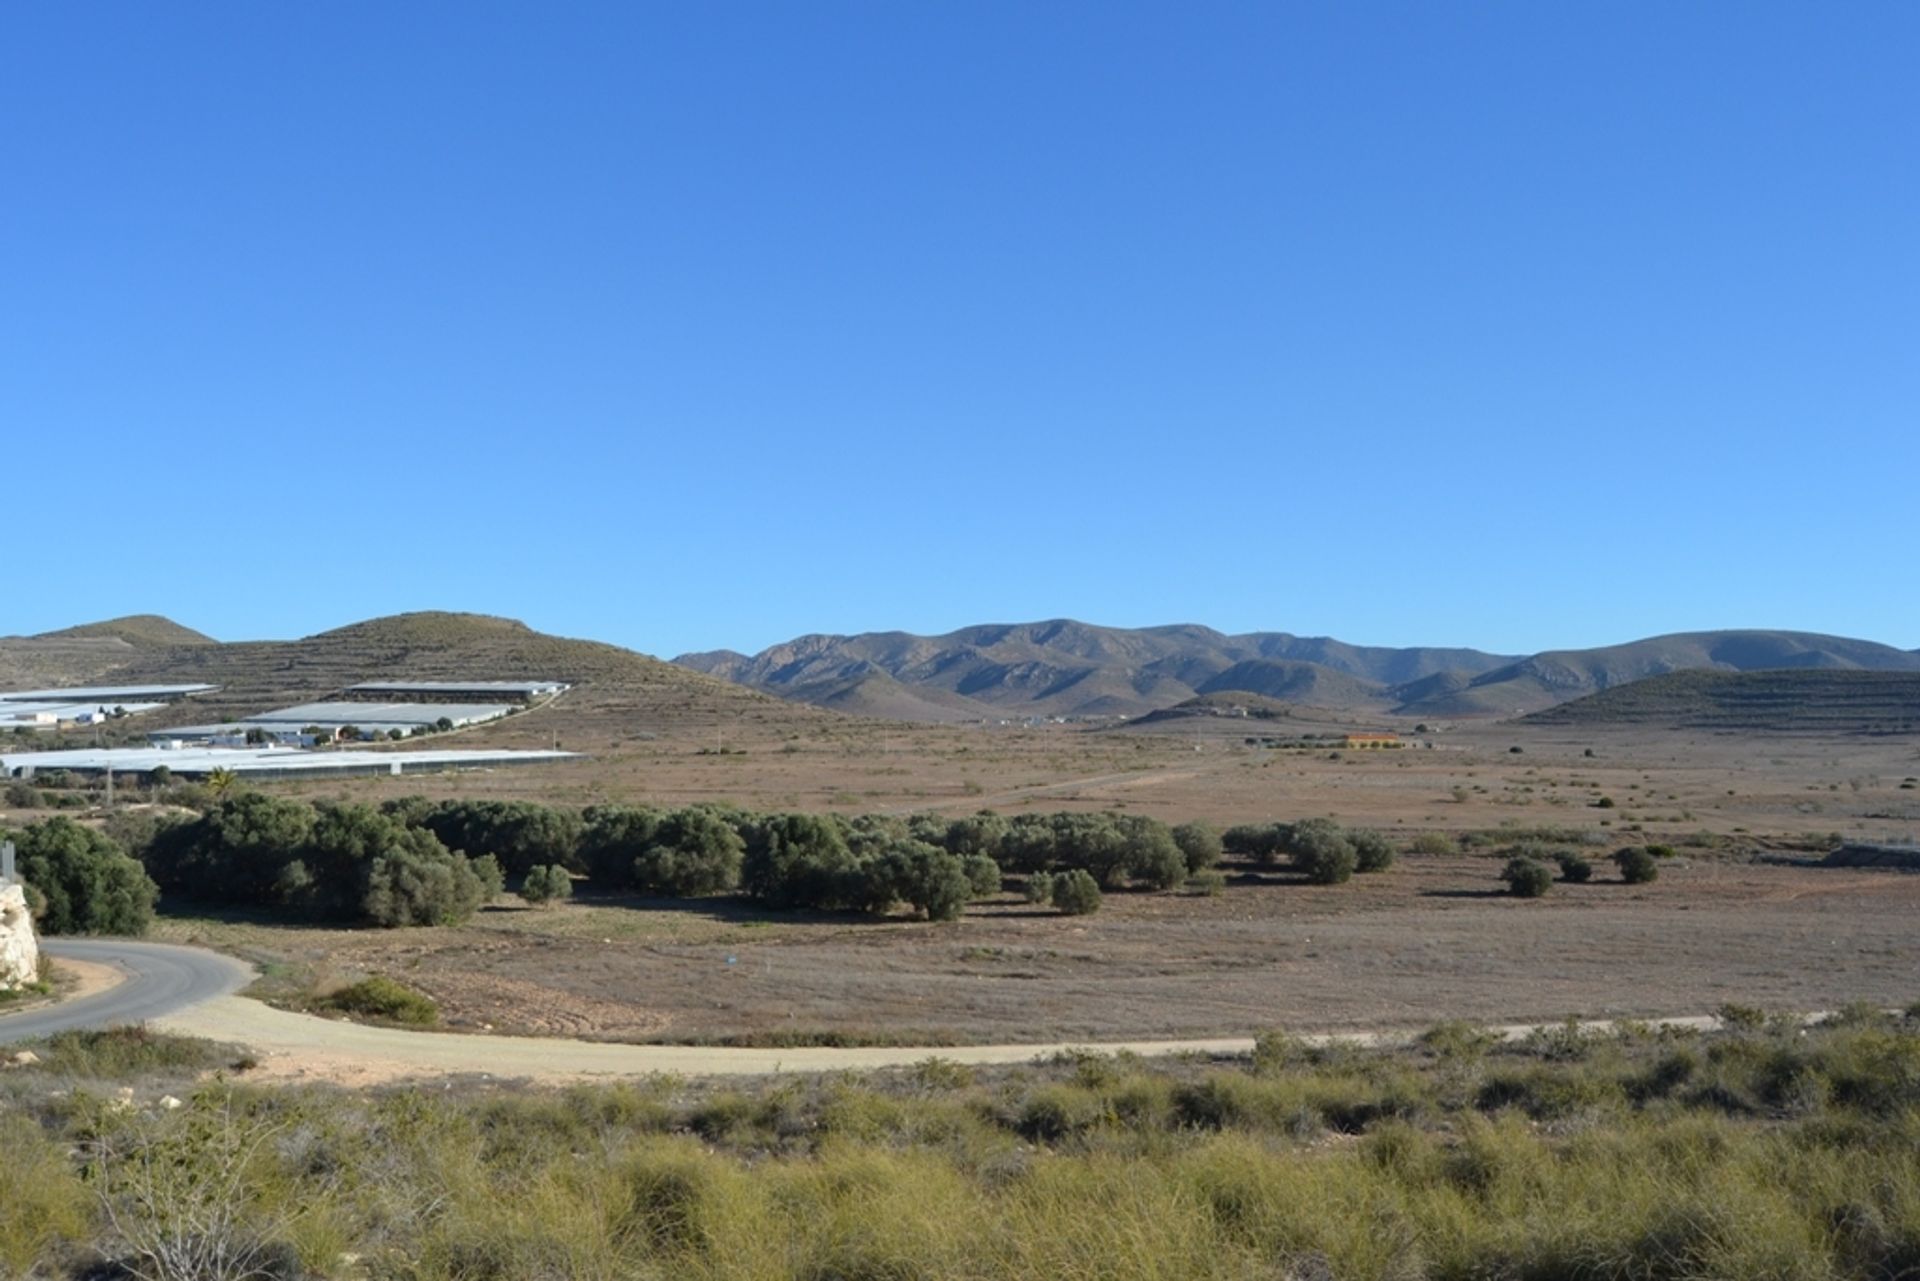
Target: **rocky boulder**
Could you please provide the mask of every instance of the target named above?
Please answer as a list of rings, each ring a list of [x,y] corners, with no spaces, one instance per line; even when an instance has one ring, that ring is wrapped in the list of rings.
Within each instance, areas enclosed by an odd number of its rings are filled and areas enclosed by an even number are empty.
[[[17,990],[35,981],[38,976],[39,950],[23,886],[12,883],[0,885],[0,990]]]

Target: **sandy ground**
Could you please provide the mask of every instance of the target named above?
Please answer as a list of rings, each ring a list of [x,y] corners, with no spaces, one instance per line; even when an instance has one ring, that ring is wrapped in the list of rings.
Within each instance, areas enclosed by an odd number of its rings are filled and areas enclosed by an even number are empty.
[[[88,997],[109,989],[126,980],[126,974],[115,966],[68,959],[56,959],[51,966],[55,992],[47,997],[10,1003],[4,1008],[7,1015],[42,1009],[60,1003]]]
[[[54,961],[53,968],[58,986],[58,999],[64,1001],[88,997],[107,990],[126,980],[126,974],[116,966],[63,958]]]

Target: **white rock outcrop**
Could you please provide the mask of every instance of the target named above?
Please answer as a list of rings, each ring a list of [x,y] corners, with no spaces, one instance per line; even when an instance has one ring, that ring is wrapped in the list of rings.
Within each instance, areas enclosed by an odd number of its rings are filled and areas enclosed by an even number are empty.
[[[38,976],[39,950],[23,887],[18,884],[0,884],[0,990],[16,990],[36,980]]]

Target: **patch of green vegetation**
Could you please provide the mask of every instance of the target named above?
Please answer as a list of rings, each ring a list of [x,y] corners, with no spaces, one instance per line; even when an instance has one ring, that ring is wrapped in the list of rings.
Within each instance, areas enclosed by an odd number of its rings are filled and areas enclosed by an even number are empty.
[[[122,1026],[99,1030],[76,1030],[57,1033],[43,1040],[30,1042],[23,1047],[39,1058],[32,1070],[54,1076],[96,1080],[124,1080],[152,1075],[194,1073],[225,1065],[234,1055],[213,1042],[151,1031],[143,1026]]]
[[[461,1277],[684,1276],[708,1279],[1116,1277],[1245,1281],[1250,1277],[1429,1278],[1819,1278],[1860,1281],[1909,1275],[1920,1258],[1920,1025],[1864,1006],[1814,1029],[1754,1013],[1711,1035],[1632,1028],[1605,1035],[1571,1026],[1511,1044],[1464,1024],[1440,1025],[1407,1050],[1315,1045],[1272,1034],[1251,1059],[1166,1062],[1075,1053],[1020,1068],[975,1070],[935,1059],[899,1072],[703,1085],[672,1079],[554,1091],[491,1086],[343,1093],[333,1089],[205,1087],[172,1112],[139,1097],[120,1107],[77,1097],[0,1110],[0,1267],[17,1276],[229,1276],[208,1266],[166,1272],[146,1252],[172,1245],[253,1261],[255,1276]]]
[[[334,992],[316,1002],[318,1008],[380,1021],[418,1027],[436,1025],[439,1017],[437,1004],[428,995],[388,977],[375,975]]]

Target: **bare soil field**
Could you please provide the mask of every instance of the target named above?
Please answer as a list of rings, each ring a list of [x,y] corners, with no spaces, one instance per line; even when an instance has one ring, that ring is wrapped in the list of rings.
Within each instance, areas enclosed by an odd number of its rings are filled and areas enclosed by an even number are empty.
[[[807,727],[743,720],[727,727],[618,731],[596,719],[563,717],[563,701],[461,736],[461,746],[551,746],[556,737],[586,758],[549,767],[437,776],[385,777],[288,785],[300,794],[374,800],[411,793],[533,799],[555,804],[732,802],[755,809],[965,813],[1111,809],[1177,821],[1200,819],[1222,824],[1323,815],[1393,833],[1554,826],[1665,840],[1697,832],[1757,838],[1911,839],[1920,821],[1920,736],[1815,738],[1630,729],[1595,730],[1467,721],[1422,732],[1399,726],[1412,746],[1386,751],[1267,750],[1245,741],[1268,733],[1337,733],[1338,718],[1280,722],[1218,718],[1138,729],[934,727],[817,716]]]
[[[463,929],[385,932],[300,930],[208,921],[168,921],[165,938],[207,940],[264,960],[292,988],[375,972],[398,976],[434,995],[451,1027],[629,1040],[796,1039],[823,1032],[911,1043],[1223,1036],[1274,1026],[1320,1030],[1426,1025],[1448,1016],[1495,1022],[1698,1013],[1730,1001],[1779,1009],[1824,1008],[1856,998],[1902,1004],[1920,996],[1920,876],[1717,859],[1674,860],[1653,885],[1625,886],[1605,867],[1590,885],[1557,885],[1544,900],[1517,900],[1497,892],[1498,860],[1473,856],[1410,856],[1389,872],[1333,887],[1308,886],[1283,873],[1238,872],[1221,896],[1111,894],[1100,914],[1072,919],[1007,899],[979,905],[952,925],[757,913],[728,901],[699,908],[631,903],[494,909]]]

